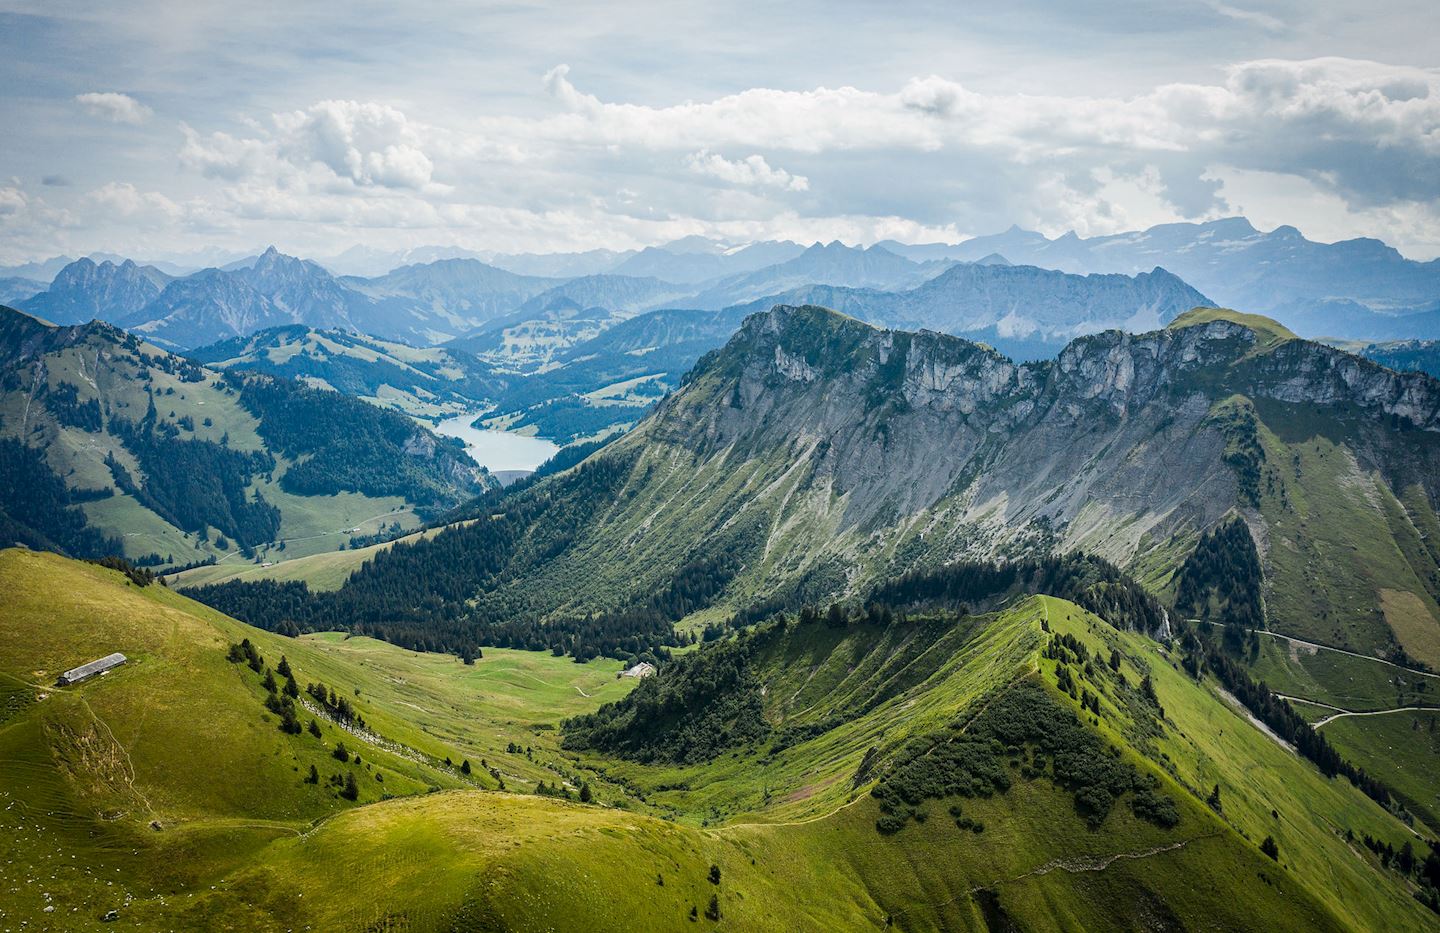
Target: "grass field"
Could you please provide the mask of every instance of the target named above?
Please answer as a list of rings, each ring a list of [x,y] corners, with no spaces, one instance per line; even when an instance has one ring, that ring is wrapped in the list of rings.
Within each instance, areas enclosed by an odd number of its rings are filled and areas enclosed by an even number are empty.
[[[490,650],[475,664],[329,633],[288,640],[253,630],[159,586],[136,588],[116,572],[17,549],[0,554],[0,927],[64,930],[90,927],[113,908],[119,929],[394,930],[696,929],[770,930],[1157,927],[1420,930],[1434,920],[1364,854],[1345,846],[1342,827],[1400,842],[1406,830],[1342,781],[1328,781],[1177,670],[1151,641],[1117,632],[1070,604],[1042,597],[923,639],[911,632],[823,631],[782,641],[769,672],[768,713],[799,724],[877,696],[861,715],[758,763],[763,749],[747,749],[681,775],[693,789],[659,789],[672,771],[560,752],[555,724],[633,689],[610,660],[581,665],[547,654]],[[868,742],[888,751],[1005,691],[1017,676],[1053,684],[1054,663],[1039,656],[1045,626],[1124,653],[1123,675],[1131,685],[1149,669],[1168,715],[1158,732],[1135,719],[1122,691],[1107,680],[1095,729],[1127,762],[1154,776],[1179,808],[1179,824],[1162,829],[1117,806],[1098,829],[1087,828],[1069,792],[1044,779],[1015,781],[1008,792],[962,803],[987,829],[978,835],[944,817],[946,799],[925,805],[933,817],[888,837],[876,832],[877,803],[850,780]],[[259,676],[224,659],[227,644],[248,636],[273,665],[284,653],[301,683],[318,679],[353,700],[374,740],[322,723],[322,737],[284,735],[264,709]],[[55,672],[117,649],[131,662],[91,683],[55,690]],[[524,793],[537,781],[590,780],[600,805],[580,805]],[[362,777],[357,804],[302,779],[310,767]],[[1196,795],[1214,781],[1223,786],[1225,812],[1214,815]],[[478,766],[467,779],[453,763],[482,758],[499,770],[509,792]],[[1281,842],[1278,865],[1255,848],[1264,833]],[[330,753],[341,740],[364,759],[341,764]]]
[[[397,542],[391,541],[355,549],[314,553],[304,556],[293,556],[289,547],[283,552],[268,550],[265,555],[271,566],[235,559],[212,565],[193,568],[170,576],[169,583],[180,588],[198,586],[234,579],[254,580],[305,581],[312,590],[322,591],[339,589],[346,579],[368,559]],[[396,539],[402,541],[432,536],[441,529],[431,529]]]
[[[1334,718],[1340,711],[1369,712],[1423,706],[1440,707],[1440,676],[1402,669],[1393,665],[1322,648],[1311,648],[1262,634],[1259,654],[1252,666],[1252,675],[1268,684],[1275,692],[1294,698],[1291,705],[1311,723],[1323,723],[1320,730],[1343,755],[1383,781],[1400,796],[1405,805],[1434,832],[1440,832],[1440,760],[1427,726],[1431,714],[1401,713]],[[1416,721],[1423,723],[1419,729],[1409,728]]]
[[[1417,816],[1424,820],[1433,832],[1440,832],[1440,755],[1440,711],[1411,712],[1405,711],[1380,715],[1335,718],[1321,727],[1322,733],[1348,758],[1387,784]]]
[[[1278,693],[1316,701],[1348,711],[1368,711],[1411,705],[1440,704],[1440,676],[1408,671],[1389,664],[1321,648],[1312,648],[1262,634],[1260,638],[1261,651],[1251,667],[1255,677],[1265,682]]]
[[[0,898],[4,918],[44,923],[44,906],[96,915],[120,900],[100,869],[134,884],[125,891],[138,900],[192,887],[280,836],[292,836],[352,806],[328,786],[303,783],[312,763],[322,775],[356,773],[360,804],[438,789],[497,786],[478,766],[484,756],[517,786],[561,777],[544,763],[556,761],[554,731],[532,728],[586,708],[584,692],[617,696],[634,682],[615,680],[619,662],[585,665],[539,653],[493,652],[471,668],[448,656],[420,655],[380,643],[328,635],[290,641],[252,629],[157,585],[138,589],[115,572],[45,554],[11,549],[0,553],[0,831],[0,889],[20,898]],[[320,716],[322,737],[285,735],[264,707],[259,675],[224,660],[228,644],[249,636],[272,666],[285,654],[301,684],[317,680],[349,695],[380,741],[346,733]],[[60,671],[118,649],[129,663],[93,681],[60,690],[50,686]],[[49,871],[56,851],[88,866],[49,898],[19,896]],[[503,752],[511,737],[537,748],[533,758]],[[361,757],[343,765],[330,754],[341,741]],[[466,756],[476,757],[470,778],[457,768]]]

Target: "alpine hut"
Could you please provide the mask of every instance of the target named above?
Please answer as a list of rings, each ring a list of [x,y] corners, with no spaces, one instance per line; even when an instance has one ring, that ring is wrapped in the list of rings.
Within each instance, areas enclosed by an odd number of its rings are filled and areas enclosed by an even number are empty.
[[[57,686],[66,686],[74,684],[104,673],[125,663],[128,659],[122,654],[117,652],[66,671],[57,679]]]

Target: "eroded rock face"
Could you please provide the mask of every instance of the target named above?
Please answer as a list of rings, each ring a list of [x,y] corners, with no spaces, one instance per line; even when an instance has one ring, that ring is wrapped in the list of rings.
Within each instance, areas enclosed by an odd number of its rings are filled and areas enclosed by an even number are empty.
[[[784,510],[828,509],[837,533],[868,534],[897,524],[935,522],[946,525],[951,547],[992,554],[1040,528],[1062,547],[1083,546],[1124,563],[1134,559],[1144,539],[1167,538],[1180,528],[1205,528],[1237,505],[1236,480],[1225,460],[1226,439],[1208,420],[1213,404],[1233,394],[1285,402],[1347,404],[1436,430],[1440,394],[1434,381],[1414,374],[1400,375],[1331,348],[1299,341],[1261,348],[1255,330],[1226,319],[1137,335],[1111,331],[1075,340],[1052,362],[1019,365],[983,346],[939,333],[885,331],[815,307],[783,307],[749,318],[728,347],[702,362],[687,388],[664,404],[641,434],[734,466],[781,451],[784,464],[808,471],[807,495],[787,498]]]

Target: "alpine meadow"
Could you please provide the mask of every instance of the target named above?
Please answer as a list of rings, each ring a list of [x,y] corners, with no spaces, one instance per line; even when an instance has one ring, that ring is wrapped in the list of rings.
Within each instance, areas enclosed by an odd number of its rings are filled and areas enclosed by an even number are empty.
[[[0,0],[0,110],[10,131],[0,162],[0,931],[777,931],[1426,931],[1440,929],[1440,53],[1440,9],[1401,0],[1073,5],[1041,0],[998,11],[941,5],[425,3],[262,4]]]

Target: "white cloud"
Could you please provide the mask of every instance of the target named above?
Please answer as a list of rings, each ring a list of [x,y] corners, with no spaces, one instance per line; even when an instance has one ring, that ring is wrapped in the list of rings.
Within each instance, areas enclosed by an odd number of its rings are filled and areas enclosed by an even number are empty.
[[[441,122],[412,104],[333,98],[270,114],[239,114],[224,125],[180,125],[179,163],[193,174],[184,188],[148,180],[141,190],[117,183],[52,197],[90,210],[211,227],[308,225],[313,236],[351,238],[348,229],[428,231],[441,243],[480,237],[476,245],[544,250],[642,244],[693,233],[860,240],[985,233],[1017,222],[1052,234],[1071,229],[1091,235],[1242,210],[1311,231],[1384,231],[1388,239],[1434,256],[1440,219],[1440,71],[1348,59],[1324,58],[1301,61],[1259,60],[1230,65],[1215,81],[1162,84],[1130,95],[1020,94],[922,74],[880,90],[845,86],[792,90],[758,87],[705,99],[662,104],[608,100],[577,85],[565,64],[543,74],[542,89],[515,112],[483,111]],[[1274,179],[1274,191],[1305,192],[1267,199],[1255,178]]]
[[[738,186],[747,187],[765,187],[797,192],[806,191],[809,187],[808,179],[781,169],[772,168],[761,155],[755,154],[738,161],[731,161],[716,153],[703,150],[686,157],[686,164],[692,172]]]
[[[180,126],[185,140],[179,153],[182,165],[209,177],[232,181],[262,178],[279,183],[320,185],[337,181],[356,188],[433,189],[434,162],[426,152],[425,128],[409,121],[404,113],[386,104],[328,99],[305,109],[273,115],[268,124],[253,124],[261,136],[241,137],[218,131],[203,135],[187,125]]]
[[[420,129],[408,121],[405,114],[385,104],[342,100],[321,101],[306,110],[275,116],[280,155],[298,165],[308,161],[324,165],[338,177],[347,179],[358,185],[421,189],[431,182],[434,165],[423,149]]]
[[[92,92],[77,95],[74,99],[90,114],[117,123],[136,125],[144,124],[154,113],[151,109],[134,98],[126,94],[114,92]]]
[[[1213,2],[1209,5],[1216,12],[1225,17],[1275,33],[1287,31],[1286,23],[1277,17],[1259,10],[1246,9],[1223,3]]]
[[[0,216],[11,217],[24,212],[28,206],[28,199],[23,191],[14,186],[0,187]]]
[[[130,183],[112,182],[86,193],[86,201],[110,217],[166,222],[172,222],[180,218],[184,212],[180,205],[165,195],[157,192],[143,192]]]

